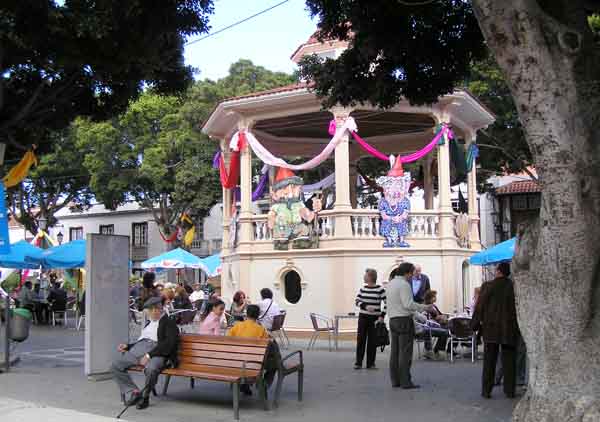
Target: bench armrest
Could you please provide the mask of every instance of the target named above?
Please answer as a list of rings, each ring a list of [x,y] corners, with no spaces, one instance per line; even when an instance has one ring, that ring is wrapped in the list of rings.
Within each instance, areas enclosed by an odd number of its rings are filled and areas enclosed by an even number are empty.
[[[289,354],[283,358],[281,360],[281,365],[283,365],[285,361],[292,357],[296,355],[299,355],[300,363],[301,366],[303,366],[303,352],[300,350],[299,350]]]

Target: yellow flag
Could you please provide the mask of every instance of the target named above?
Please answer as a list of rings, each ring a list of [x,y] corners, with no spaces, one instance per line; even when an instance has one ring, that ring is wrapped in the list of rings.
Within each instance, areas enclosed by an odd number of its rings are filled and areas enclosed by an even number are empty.
[[[7,175],[3,179],[4,185],[8,188],[12,187],[20,183],[23,179],[27,177],[29,170],[33,164],[37,165],[37,159],[33,151],[28,151],[23,157],[18,164],[11,168]]]
[[[184,237],[184,245],[186,246],[190,246],[192,243],[194,239],[195,235],[195,226],[192,226],[186,233]]]

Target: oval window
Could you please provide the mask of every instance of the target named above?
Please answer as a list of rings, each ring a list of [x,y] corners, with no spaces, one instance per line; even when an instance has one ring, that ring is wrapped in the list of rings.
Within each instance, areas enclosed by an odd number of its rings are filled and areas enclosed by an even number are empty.
[[[296,271],[292,270],[285,274],[284,281],[285,298],[289,303],[294,304],[298,303],[301,297],[302,292],[300,275]]]

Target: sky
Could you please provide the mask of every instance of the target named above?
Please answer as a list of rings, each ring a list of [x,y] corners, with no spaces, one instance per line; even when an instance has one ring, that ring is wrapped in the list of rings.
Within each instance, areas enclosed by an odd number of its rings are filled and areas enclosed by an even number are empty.
[[[297,67],[289,58],[297,47],[306,41],[315,30],[317,21],[311,19],[303,0],[291,0],[286,3],[268,12],[235,27],[186,47],[185,58],[187,64],[199,69],[198,79],[216,79],[227,76],[229,67],[233,63],[242,58],[247,59],[272,71],[282,71],[290,73]],[[282,0],[214,0],[215,12],[210,18],[211,33],[276,4]]]

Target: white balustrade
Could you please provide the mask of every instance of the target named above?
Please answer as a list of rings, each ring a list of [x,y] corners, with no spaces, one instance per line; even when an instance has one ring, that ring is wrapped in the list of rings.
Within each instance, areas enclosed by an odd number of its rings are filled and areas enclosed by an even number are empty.
[[[335,223],[334,216],[327,214],[321,213],[318,214],[319,224],[319,237],[322,239],[333,238],[335,234]]]
[[[254,235],[254,239],[252,240],[259,241],[266,241],[271,240],[272,236],[271,234],[271,230],[268,226],[267,221],[267,215],[253,215]]]

